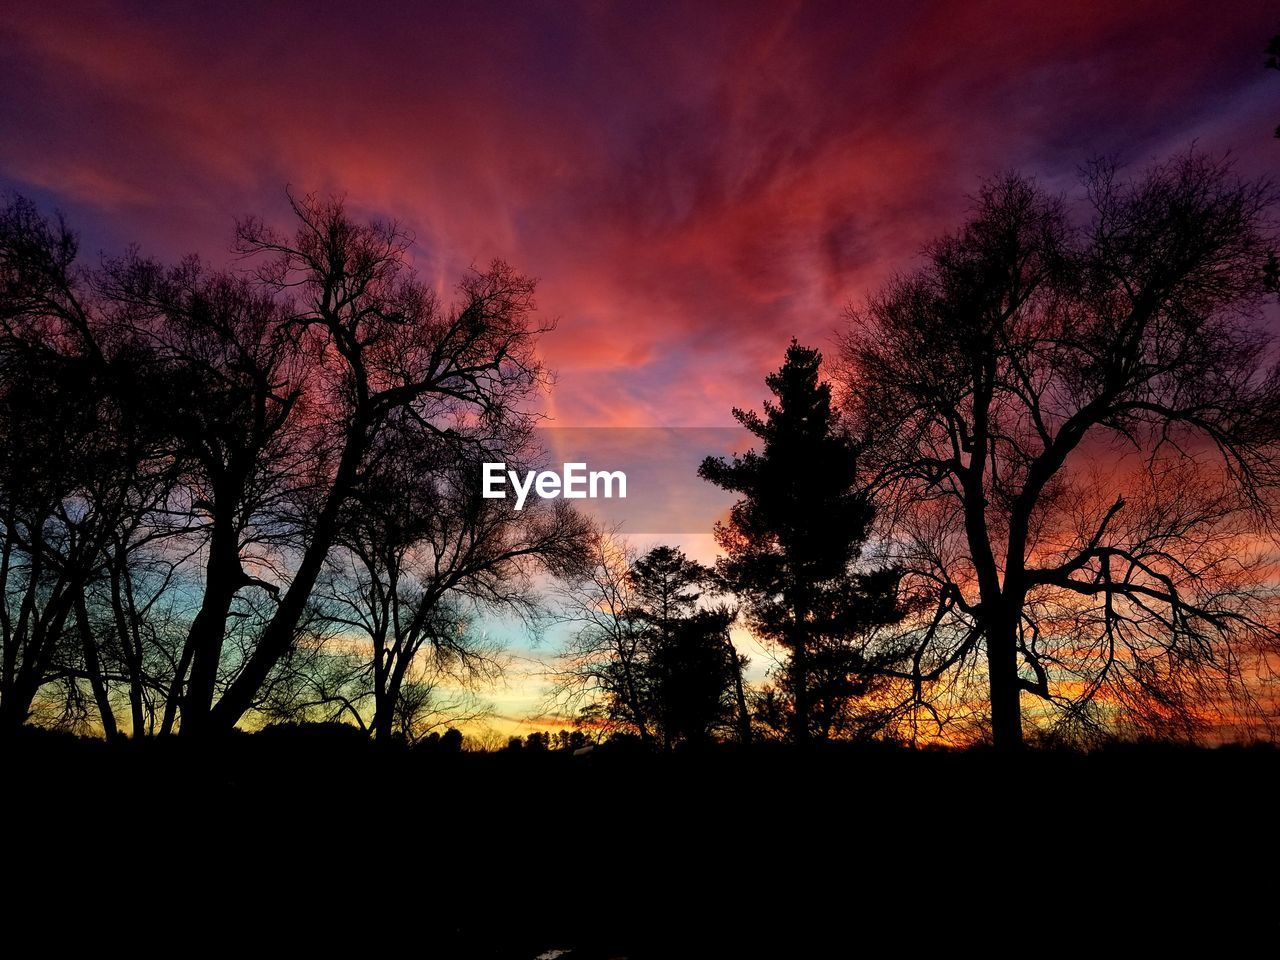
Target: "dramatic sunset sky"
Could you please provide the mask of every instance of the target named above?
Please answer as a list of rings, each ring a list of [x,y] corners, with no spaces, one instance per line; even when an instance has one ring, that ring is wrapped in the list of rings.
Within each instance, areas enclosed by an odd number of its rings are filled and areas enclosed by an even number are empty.
[[[1280,9],[1267,2],[888,2],[713,4],[647,2],[367,3],[29,3],[0,6],[0,190],[16,190],[68,215],[90,257],[134,243],[163,258],[193,252],[224,262],[233,220],[251,211],[283,222],[284,189],[345,192],[357,212],[397,218],[417,234],[420,269],[446,286],[468,265],[499,256],[540,279],[540,307],[561,322],[544,355],[560,377],[548,407],[561,425],[722,425],[733,405],[756,406],[790,336],[826,346],[844,305],[868,294],[892,271],[909,267],[924,242],[958,222],[980,177],[1011,167],[1031,171],[1052,188],[1068,190],[1081,162],[1105,154],[1138,165],[1189,146],[1232,151],[1250,174],[1274,169],[1280,157],[1280,74],[1262,69],[1263,48],[1280,29]]]
[[[1262,2],[701,4],[648,2],[366,3],[18,3],[0,12],[0,189],[18,190],[68,214],[90,256],[135,242],[157,256],[192,251],[223,260],[233,219],[248,212],[281,217],[284,188],[345,191],[356,210],[400,218],[417,233],[423,270],[447,283],[464,266],[499,256],[541,279],[540,305],[562,323],[545,350],[561,377],[552,405],[560,424],[720,425],[733,404],[755,404],[790,335],[824,344],[843,306],[910,262],[924,241],[955,223],[979,177],[1012,166],[1066,188],[1080,163],[1100,153],[1140,163],[1190,144],[1233,149],[1251,170],[1280,159],[1280,75],[1262,69],[1262,49],[1280,27],[1275,5]]]

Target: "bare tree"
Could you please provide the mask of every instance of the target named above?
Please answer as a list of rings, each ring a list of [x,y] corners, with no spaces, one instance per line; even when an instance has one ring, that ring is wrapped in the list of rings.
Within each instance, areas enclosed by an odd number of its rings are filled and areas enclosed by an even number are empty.
[[[172,730],[181,704],[182,727],[194,733],[210,712],[223,666],[227,622],[246,587],[279,596],[278,584],[259,575],[294,531],[289,521],[293,499],[305,495],[311,460],[320,454],[314,430],[307,431],[302,404],[305,379],[314,361],[290,327],[287,308],[246,278],[208,270],[192,259],[173,269],[135,255],[108,263],[101,284],[122,320],[152,353],[149,390],[154,428],[167,442],[169,457],[181,482],[169,507],[185,519],[188,533],[196,537],[203,562],[200,599],[172,676],[162,727]]]
[[[163,724],[177,672],[182,641],[190,621],[181,595],[193,587],[187,569],[190,551],[183,549],[179,535],[188,529],[187,518],[173,516],[169,508],[174,473],[161,460],[147,482],[140,477],[134,488],[137,499],[104,549],[101,571],[77,600],[75,611],[83,658],[83,671],[94,694],[103,731],[110,739],[117,727],[113,704],[121,699],[127,710],[131,735],[136,738],[169,731]]]
[[[254,714],[268,723],[327,723],[348,722],[367,734],[370,728],[366,720],[371,693],[368,681],[368,659],[363,650],[343,636],[313,605],[298,640],[276,665],[254,704]]]
[[[388,473],[414,448],[444,460],[503,432],[526,436],[535,418],[527,404],[546,379],[533,346],[547,326],[533,322],[533,283],[499,262],[464,277],[451,303],[419,281],[408,262],[409,236],[394,224],[356,224],[338,201],[293,198],[298,227],[288,238],[247,220],[236,235],[245,262],[231,272],[212,271],[192,258],[172,268],[133,254],[88,271],[76,266],[76,239],[61,223],[44,220],[25,200],[10,204],[0,217],[0,401],[5,462],[0,492],[4,602],[0,714],[8,728],[23,724],[44,685],[81,725],[95,712],[105,733],[117,732],[117,693],[125,698],[133,731],[224,731],[257,706],[272,710],[298,698],[282,696],[316,639],[314,589],[332,549]],[[411,674],[418,645],[431,636],[447,598],[472,603],[530,603],[529,570],[568,561],[575,523],[567,512],[513,518],[418,497],[414,507],[431,512],[423,536],[440,557],[456,552],[422,593],[403,646],[384,662],[390,704]],[[319,676],[312,692],[328,703],[332,677]]]
[[[1263,565],[1280,467],[1280,380],[1272,363],[1273,339],[1261,321],[1274,194],[1268,184],[1240,179],[1228,164],[1191,152],[1126,181],[1107,163],[1090,166],[1084,179],[1087,222],[1074,227],[1065,204],[1020,175],[1003,176],[984,185],[968,224],[929,247],[923,268],[895,280],[852,315],[841,371],[851,410],[873,435],[874,469],[886,503],[885,530],[905,571],[904,590],[931,605],[908,629],[884,637],[907,695],[942,728],[976,698],[989,704],[990,732],[997,746],[1015,747],[1023,742],[1023,696],[1032,697],[1036,724],[1076,732],[1123,727],[1190,734],[1214,716],[1234,721],[1278,641]]]
[[[549,699],[552,709],[579,716],[583,722],[635,734],[646,744],[654,743],[655,727],[645,674],[646,642],[644,627],[628,614],[638,605],[639,595],[629,573],[637,556],[618,536],[600,530],[591,539],[588,565],[583,575],[560,586],[561,622],[573,631],[560,654]]]
[[[444,432],[459,421],[503,417],[540,387],[544,372],[533,348],[538,334],[549,328],[531,322],[533,283],[500,262],[467,275],[459,284],[457,302],[448,306],[415,276],[406,258],[411,238],[395,224],[357,224],[348,217],[340,200],[292,199],[299,227],[289,238],[252,219],[239,225],[238,250],[258,263],[256,278],[266,289],[295,298],[288,325],[323,362],[311,375],[313,412],[328,431],[326,454],[315,463],[316,484],[299,537],[296,562],[273,615],[208,719],[212,729],[229,729],[246,712],[276,663],[294,644],[297,626],[339,532],[344,508],[359,488],[379,451],[377,437],[400,421],[413,422],[427,432]]]
[[[154,506],[156,484],[164,486],[151,466],[154,453],[143,424],[135,385],[146,362],[125,332],[98,337],[93,328],[103,317],[102,300],[95,279],[76,268],[77,241],[64,224],[47,222],[27,201],[15,200],[0,213],[0,442],[5,452],[0,468],[0,728],[12,729],[25,722],[43,684],[63,683],[67,704],[77,704],[79,683],[88,682],[106,733],[115,733],[104,666],[90,629],[84,594],[102,574],[113,544]]]
[[[374,736],[388,740],[411,699],[421,705],[411,713],[442,713],[435,705],[446,688],[465,700],[463,692],[494,683],[501,676],[504,660],[495,646],[471,628],[477,614],[503,613],[532,624],[541,608],[535,577],[573,575],[582,565],[588,525],[561,501],[534,500],[517,512],[510,500],[482,498],[479,466],[486,459],[518,464],[534,453],[523,417],[510,424],[497,420],[495,411],[490,423],[481,430],[455,429],[447,438],[421,432],[414,424],[382,439],[387,447],[346,511],[325,599],[330,620],[370,642]],[[423,725],[399,723],[402,734]],[[455,714],[448,718],[452,723],[470,718]]]

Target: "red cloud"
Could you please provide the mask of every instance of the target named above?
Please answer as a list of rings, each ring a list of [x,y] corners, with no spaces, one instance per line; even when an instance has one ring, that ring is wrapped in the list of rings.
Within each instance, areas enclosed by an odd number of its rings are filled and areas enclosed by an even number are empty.
[[[419,234],[421,269],[443,283],[469,263],[500,256],[542,279],[540,304],[562,322],[545,351],[562,376],[551,405],[562,423],[724,423],[731,405],[754,405],[790,336],[822,344],[836,325],[840,308],[909,264],[923,242],[956,222],[978,177],[1010,165],[1032,169],[1052,186],[1067,186],[1077,165],[1095,153],[1118,153],[1139,162],[1199,137],[1206,147],[1235,146],[1247,166],[1269,163],[1275,110],[1259,52],[1275,28],[1265,4],[1112,4],[1093,7],[955,2],[868,9],[846,4],[687,9],[684,5],[373,7],[356,18],[309,4],[138,11],[109,3],[5,9],[0,24],[10,55],[0,70],[0,182],[64,206],[95,247],[137,240],[152,252],[175,256],[189,248],[223,259],[232,217],[251,211],[280,214],[284,183],[306,190],[344,190],[358,209],[403,220]]]

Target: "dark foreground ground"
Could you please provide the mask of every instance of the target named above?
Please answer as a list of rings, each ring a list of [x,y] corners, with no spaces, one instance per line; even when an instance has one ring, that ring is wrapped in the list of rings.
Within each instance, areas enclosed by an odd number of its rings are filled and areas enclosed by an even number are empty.
[[[1249,954],[1273,955],[1280,938],[1280,753],[1273,749],[1114,748],[1088,755],[836,749],[799,754],[781,748],[658,757],[631,753],[468,754],[374,749],[361,740],[296,732],[248,736],[201,748],[181,742],[107,744],[42,734],[0,744],[0,821],[3,825],[4,929],[29,933],[40,953],[81,942],[159,957],[195,955],[399,955],[447,958],[583,958],[916,956],[928,953],[1152,952],[1170,943],[1250,944]]]

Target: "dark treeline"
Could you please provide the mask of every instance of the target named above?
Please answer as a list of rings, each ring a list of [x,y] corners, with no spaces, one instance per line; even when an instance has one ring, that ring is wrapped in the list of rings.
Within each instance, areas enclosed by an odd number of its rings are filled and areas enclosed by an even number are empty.
[[[700,476],[740,498],[716,532],[721,558],[708,568],[669,545],[638,553],[561,504],[531,498],[524,511],[480,496],[479,465],[489,459],[524,468],[541,460],[532,432],[543,383],[532,282],[500,262],[467,274],[444,300],[410,268],[408,236],[394,224],[356,222],[337,201],[295,197],[293,231],[281,234],[250,218],[237,226],[233,270],[128,255],[89,267],[79,261],[74,233],[19,198],[0,213],[0,634],[0,721],[137,737],[222,734],[239,725],[342,723],[376,740],[420,740],[445,753],[462,747],[455,725],[482,715],[478,692],[503,674],[505,652],[476,626],[483,616],[557,621],[569,637],[557,662],[552,702],[578,729],[522,742],[520,752],[577,752],[607,737],[654,750],[779,741],[1089,743],[1118,736],[1183,740],[1268,733],[1274,704],[1266,684],[1280,654],[1269,564],[1280,459],[1280,384],[1263,310],[1273,292],[1273,190],[1192,152],[1128,179],[1104,163],[1086,169],[1080,197],[1063,199],[1012,173],[984,183],[965,225],[930,245],[917,265],[851,311],[831,357],[792,341],[761,411],[733,411],[756,441],[752,451],[703,463]],[[764,684],[750,683],[732,630],[750,631],[777,659]]]

